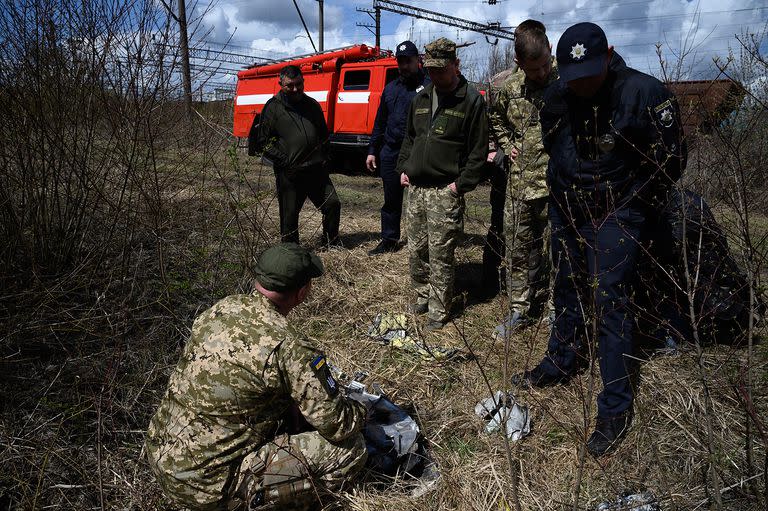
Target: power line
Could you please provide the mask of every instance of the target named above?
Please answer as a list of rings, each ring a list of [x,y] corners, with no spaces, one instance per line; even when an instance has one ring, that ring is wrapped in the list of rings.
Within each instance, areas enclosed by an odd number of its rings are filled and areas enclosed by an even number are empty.
[[[389,0],[373,0],[373,5],[375,9],[379,9],[443,24],[455,27],[459,29],[473,31],[492,37],[513,40],[514,33],[501,27],[499,23],[493,23],[483,24],[437,12],[428,10]]]
[[[201,47],[193,47],[189,48],[190,56],[194,58],[206,60],[212,60],[234,64],[253,65],[255,61],[260,60],[264,62],[270,62],[274,59],[269,59],[262,57],[225,51],[216,49]],[[157,46],[161,46],[167,48],[177,48],[177,46],[166,43],[156,43]]]
[[[200,64],[194,63],[190,63],[191,67],[197,70],[206,71],[231,75],[237,75],[240,70],[235,70],[227,68],[220,66]]]
[[[764,22],[753,22],[749,23],[736,23],[719,25],[716,27],[732,27],[736,26],[745,27],[751,27],[753,24],[755,28],[764,26]],[[437,28],[433,30],[421,30],[417,33],[426,34],[441,34],[452,33],[454,29],[441,29]],[[619,34],[613,35],[609,33],[608,36],[610,40],[609,42],[624,37],[634,37],[636,34]],[[662,34],[682,33],[689,32],[689,29],[681,29],[677,30],[664,30]],[[382,36],[389,36],[398,35],[397,31],[390,33],[382,34]],[[721,36],[727,38],[735,36],[733,34],[728,36]]]
[[[670,14],[655,16],[630,17],[626,18],[608,18],[600,20],[592,20],[593,23],[610,23],[622,21],[639,21],[662,20],[683,17],[691,17],[693,18],[711,14],[719,14],[743,12],[749,12],[768,9],[768,5],[763,7],[760,7],[730,10],[710,11],[703,11],[691,13],[686,13]],[[545,24],[547,28],[554,27],[567,27],[572,25],[572,22],[559,23]]]

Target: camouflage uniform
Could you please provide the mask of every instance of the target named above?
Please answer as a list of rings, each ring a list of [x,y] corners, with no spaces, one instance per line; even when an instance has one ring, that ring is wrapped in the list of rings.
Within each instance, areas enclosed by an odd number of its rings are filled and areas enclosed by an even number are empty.
[[[323,355],[314,342],[299,337],[267,298],[256,292],[248,295],[232,295],[218,302],[195,321],[190,339],[170,380],[167,392],[149,426],[146,445],[150,466],[164,490],[179,504],[194,509],[246,509],[251,496],[264,486],[266,491],[293,494],[291,490],[311,488],[314,484],[331,489],[338,488],[344,479],[361,469],[366,459],[365,442],[360,432],[366,412],[360,404],[344,399],[329,372]],[[301,416],[316,430],[289,436],[292,411],[294,420]]]
[[[506,245],[507,273],[507,290],[511,308],[532,319],[540,317],[548,294],[550,267],[549,252],[546,233],[548,196],[546,177],[548,158],[543,149],[539,112],[543,104],[543,96],[547,86],[540,86],[526,79],[524,72],[518,68],[504,83],[489,113],[490,131],[491,136],[507,155],[515,148],[519,155],[510,166],[507,184],[507,197],[504,210],[504,234]],[[547,83],[557,80],[557,70],[554,64]]]

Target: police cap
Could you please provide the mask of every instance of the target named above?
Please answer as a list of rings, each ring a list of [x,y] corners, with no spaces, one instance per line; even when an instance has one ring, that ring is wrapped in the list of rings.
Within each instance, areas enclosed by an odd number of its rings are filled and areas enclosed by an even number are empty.
[[[565,82],[571,81],[581,78],[599,75],[603,70],[606,55],[609,50],[605,33],[599,26],[593,23],[583,22],[569,27],[560,38],[557,45],[556,56],[561,79]]]
[[[445,67],[456,60],[456,44],[452,41],[446,38],[441,37],[425,46],[425,53],[424,66],[438,68]]]
[[[409,40],[407,40],[402,42],[398,45],[396,50],[395,57],[409,57],[418,56],[418,50],[415,44]]]
[[[283,242],[267,249],[259,256],[255,269],[257,281],[267,290],[278,292],[283,292],[301,288],[313,278],[317,278],[323,274],[323,265],[321,259],[315,254],[293,242]]]

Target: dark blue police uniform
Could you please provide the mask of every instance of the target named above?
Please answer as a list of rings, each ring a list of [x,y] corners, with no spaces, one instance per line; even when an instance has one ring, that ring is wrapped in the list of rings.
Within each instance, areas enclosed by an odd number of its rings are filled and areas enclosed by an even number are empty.
[[[544,359],[535,370],[538,381],[565,381],[587,362],[583,357],[587,340],[596,334],[603,389],[598,398],[598,418],[626,417],[631,411],[633,392],[629,376],[633,352],[634,313],[630,299],[637,263],[642,253],[642,246],[671,186],[681,175],[686,159],[678,108],[674,97],[657,79],[627,67],[622,58],[613,52],[605,81],[592,97],[577,97],[562,79],[547,92],[541,118],[545,149],[550,156],[547,181],[551,191],[549,215],[552,231],[552,256],[557,270],[553,292],[557,316]],[[587,35],[581,42],[578,30],[569,29],[571,38],[564,52],[559,43],[557,59],[563,77],[563,61],[577,60],[597,50],[590,46]],[[592,328],[591,318],[596,318],[597,331]],[[607,56],[607,46],[602,54],[604,63]]]
[[[420,69],[417,75],[405,80],[401,77],[388,83],[384,88],[374,124],[368,151],[368,155],[378,155],[379,161],[378,169],[383,182],[384,194],[384,204],[381,209],[381,230],[382,240],[397,243],[400,237],[400,224],[403,200],[403,188],[400,183],[400,174],[395,170],[405,131],[405,127],[410,103],[418,91],[430,81]],[[415,46],[413,46],[414,56],[419,54]]]

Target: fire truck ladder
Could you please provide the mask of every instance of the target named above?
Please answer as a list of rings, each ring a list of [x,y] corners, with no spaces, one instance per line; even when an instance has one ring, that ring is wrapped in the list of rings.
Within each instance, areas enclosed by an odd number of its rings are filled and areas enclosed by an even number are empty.
[[[247,69],[260,66],[266,65],[270,65],[293,61],[298,60],[305,58],[332,53],[355,48],[358,45],[351,45],[317,52],[312,52],[300,55],[288,57],[280,59],[269,60],[265,62],[258,62],[246,68]]]
[[[373,10],[384,10],[403,15],[417,18],[443,24],[465,30],[477,32],[487,36],[501,39],[514,40],[514,32],[502,28],[498,22],[485,24],[475,22],[437,12],[415,7],[397,2],[388,0],[373,0]]]

